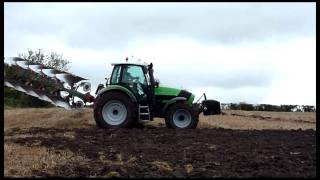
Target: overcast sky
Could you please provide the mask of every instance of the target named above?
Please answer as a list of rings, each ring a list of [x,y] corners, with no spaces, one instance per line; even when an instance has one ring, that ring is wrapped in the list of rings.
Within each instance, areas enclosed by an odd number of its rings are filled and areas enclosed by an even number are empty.
[[[110,76],[112,68],[111,62],[124,62],[126,57],[134,56],[148,63],[153,62],[155,71],[155,77],[160,79],[160,85],[186,89],[195,94],[197,100],[204,91],[208,98],[217,100],[223,103],[239,102],[279,104],[295,104],[316,105],[316,3],[311,3],[4,3],[4,57],[14,56],[29,49],[35,50],[40,48],[48,52],[62,53],[63,57],[71,61],[70,72],[90,79],[94,91],[99,83],[105,83],[104,77]]]

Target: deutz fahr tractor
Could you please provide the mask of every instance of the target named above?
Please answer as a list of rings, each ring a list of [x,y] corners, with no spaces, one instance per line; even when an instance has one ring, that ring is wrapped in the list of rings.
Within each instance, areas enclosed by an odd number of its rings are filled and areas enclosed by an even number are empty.
[[[195,95],[185,90],[159,86],[159,81],[155,81],[153,74],[153,64],[125,63],[119,63],[113,64],[114,67],[110,78],[106,78],[107,80],[106,85],[100,84],[96,91],[96,98],[90,94],[91,86],[90,82],[82,82],[86,79],[64,71],[58,70],[52,67],[48,67],[42,64],[17,57],[5,58],[4,78],[4,85],[27,94],[48,102],[56,106],[62,107],[69,110],[82,108],[88,103],[93,103],[94,109],[94,118],[98,126],[102,128],[123,127],[121,128],[134,127],[139,127],[146,121],[151,121],[156,117],[164,118],[167,128],[196,128],[199,120],[199,115],[202,111],[204,115],[213,115],[221,113],[220,102],[213,100],[207,100],[205,94],[203,94],[204,100],[200,103],[198,103],[202,96],[197,102],[193,103]]]
[[[102,84],[99,85],[96,91],[96,97],[94,101],[94,118],[98,126],[102,128],[121,127],[132,127],[141,124],[145,121],[152,121],[155,117],[164,118],[166,126],[169,128],[196,128],[199,120],[199,115],[202,111],[204,115],[213,115],[221,113],[220,104],[218,101],[212,100],[207,100],[205,94],[203,94],[205,100],[200,103],[193,103],[195,95],[185,90],[159,86],[159,82],[154,80],[153,71],[153,64],[148,65],[135,63],[115,63],[112,73],[110,78],[106,78],[106,87]]]

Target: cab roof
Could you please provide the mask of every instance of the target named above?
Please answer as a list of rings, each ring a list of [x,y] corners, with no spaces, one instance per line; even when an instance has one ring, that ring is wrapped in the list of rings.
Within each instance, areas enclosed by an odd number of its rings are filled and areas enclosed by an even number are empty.
[[[147,67],[148,65],[147,64],[137,63],[113,63],[111,64],[112,66],[119,65],[131,65],[142,66]]]

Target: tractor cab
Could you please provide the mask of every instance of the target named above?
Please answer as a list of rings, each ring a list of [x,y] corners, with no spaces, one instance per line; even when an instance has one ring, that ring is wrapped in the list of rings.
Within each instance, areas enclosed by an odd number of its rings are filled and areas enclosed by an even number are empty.
[[[150,85],[150,81],[149,79],[147,67],[145,65],[137,64],[121,63],[119,64],[113,64],[114,66],[111,76],[110,81],[110,85],[119,85],[126,88],[132,92],[137,98],[138,101],[147,101],[147,97],[149,94],[148,86]]]
[[[153,108],[154,110],[156,105],[155,94],[155,82],[153,76],[153,64],[148,65],[136,63],[114,63],[112,64],[114,67],[111,76],[109,84],[111,86],[117,85],[123,87],[128,90],[134,95],[136,100],[139,105],[138,109],[139,113],[139,119],[147,119],[149,120],[153,118],[155,114]]]

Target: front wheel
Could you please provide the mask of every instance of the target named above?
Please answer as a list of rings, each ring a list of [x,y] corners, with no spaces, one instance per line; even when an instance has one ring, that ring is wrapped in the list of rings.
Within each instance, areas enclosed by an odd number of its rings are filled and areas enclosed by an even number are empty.
[[[186,103],[188,102],[177,102],[169,108],[167,114],[165,118],[166,125],[168,128],[172,128],[179,129],[177,128],[188,129],[192,129],[196,128],[199,120],[198,113],[193,110],[191,106]]]

